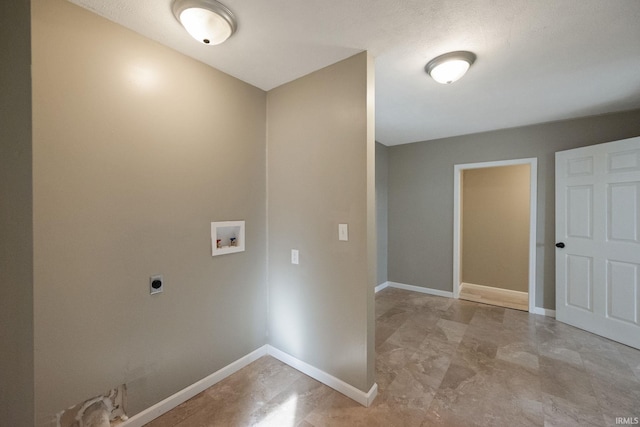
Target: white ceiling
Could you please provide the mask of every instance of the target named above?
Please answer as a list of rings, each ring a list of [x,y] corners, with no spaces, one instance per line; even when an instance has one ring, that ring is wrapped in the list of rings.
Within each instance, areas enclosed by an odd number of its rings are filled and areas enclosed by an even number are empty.
[[[387,145],[393,145],[577,117],[640,108],[640,0],[270,0],[221,0],[238,18],[238,31],[224,44],[216,46],[202,45],[191,38],[175,19],[171,11],[171,0],[69,0],[109,19],[264,90],[268,90],[367,49],[376,59],[376,140]],[[466,77],[451,85],[440,85],[425,74],[424,66],[433,57],[453,50],[470,50],[478,56]]]

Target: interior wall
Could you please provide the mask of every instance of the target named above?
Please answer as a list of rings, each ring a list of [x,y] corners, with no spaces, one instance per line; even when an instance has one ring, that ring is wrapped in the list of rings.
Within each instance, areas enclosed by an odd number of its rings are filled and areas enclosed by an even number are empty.
[[[528,293],[529,270],[530,196],[530,164],[462,170],[462,269],[462,282]]]
[[[388,148],[383,144],[376,142],[375,147],[376,158],[375,165],[376,207],[377,237],[377,285],[382,284],[388,281],[387,267],[388,249]]]
[[[375,278],[375,195],[373,119],[373,61],[365,52],[274,89],[268,93],[268,143],[269,319],[270,343],[279,349],[364,391],[368,391],[374,382],[373,374],[374,356],[372,335],[373,323],[373,294]],[[348,224],[349,241],[338,241],[338,226],[341,222]],[[299,250],[299,265],[291,264],[291,249]]]
[[[452,292],[453,280],[453,189],[454,165],[458,164],[537,157],[538,161],[536,300],[536,306],[551,309],[555,308],[554,152],[563,150],[632,137],[640,135],[640,110],[631,111],[535,125],[389,147],[389,259],[388,268],[389,280],[412,285]]]
[[[36,406],[39,422],[44,422],[59,411],[124,383],[128,390],[128,415],[133,415],[266,344],[266,93],[62,0],[34,0],[33,5],[33,161],[34,193],[35,344]],[[210,221],[246,220],[246,252],[211,257]],[[164,293],[149,295],[149,276],[164,275]]]
[[[33,361],[33,280],[32,173],[31,78],[30,12],[30,2],[25,0],[0,2],[0,85],[2,92],[0,102],[0,343],[0,424],[10,426],[32,426],[34,410],[33,386],[34,382]]]

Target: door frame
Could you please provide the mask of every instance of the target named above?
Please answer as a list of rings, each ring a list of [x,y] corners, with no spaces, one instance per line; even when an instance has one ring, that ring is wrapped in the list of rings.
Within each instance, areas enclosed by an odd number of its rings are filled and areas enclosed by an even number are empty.
[[[464,170],[519,165],[530,165],[530,210],[529,243],[529,271],[528,278],[529,312],[535,312],[536,284],[536,235],[537,213],[537,158],[525,158],[519,159],[463,164],[458,164],[454,165],[454,231],[453,254],[453,294],[454,298],[459,298],[461,281],[462,234],[461,232],[462,226],[461,222],[462,218],[461,212],[462,204],[462,174]]]

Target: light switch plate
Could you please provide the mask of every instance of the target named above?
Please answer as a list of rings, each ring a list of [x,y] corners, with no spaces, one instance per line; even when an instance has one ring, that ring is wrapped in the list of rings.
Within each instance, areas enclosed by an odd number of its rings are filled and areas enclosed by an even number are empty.
[[[339,240],[342,241],[348,241],[348,224],[339,224]]]
[[[299,264],[299,251],[295,249],[292,249],[291,252],[291,263],[294,264]]]

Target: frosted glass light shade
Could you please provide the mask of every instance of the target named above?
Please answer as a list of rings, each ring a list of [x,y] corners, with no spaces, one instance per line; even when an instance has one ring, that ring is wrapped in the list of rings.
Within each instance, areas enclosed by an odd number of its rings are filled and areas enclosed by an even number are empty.
[[[464,75],[475,60],[476,56],[472,52],[457,51],[438,56],[429,62],[425,68],[426,72],[437,82],[443,84],[449,84],[458,80]]]
[[[176,0],[173,5],[173,10],[174,14],[178,20],[192,37],[203,44],[214,45],[220,44],[227,40],[235,31],[236,27],[235,18],[228,8],[214,0]]]

